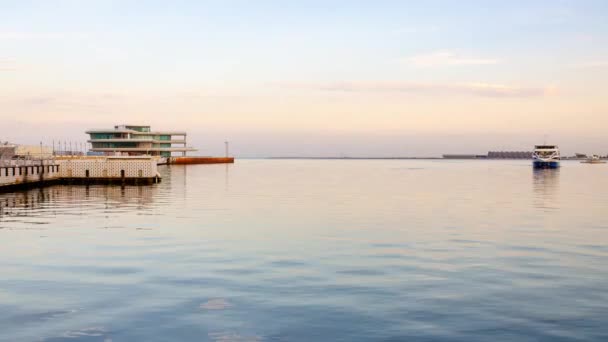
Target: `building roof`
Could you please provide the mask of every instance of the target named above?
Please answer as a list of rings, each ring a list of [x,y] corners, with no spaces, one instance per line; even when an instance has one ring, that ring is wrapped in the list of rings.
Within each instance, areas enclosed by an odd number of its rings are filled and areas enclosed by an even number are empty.
[[[86,141],[90,143],[95,142],[129,142],[146,143],[144,142],[153,143],[169,143],[182,144],[187,141],[184,139],[175,139],[165,140],[150,138],[140,138],[136,139],[130,138],[132,139],[126,138],[109,138],[107,139],[90,139]]]
[[[85,132],[86,134],[99,133],[128,133],[140,135],[187,135],[187,132],[183,131],[158,131],[142,132],[133,130],[125,129],[90,129]]]
[[[145,127],[149,128],[152,126],[148,125],[143,125],[127,124],[121,124],[119,125],[115,125],[115,127]]]

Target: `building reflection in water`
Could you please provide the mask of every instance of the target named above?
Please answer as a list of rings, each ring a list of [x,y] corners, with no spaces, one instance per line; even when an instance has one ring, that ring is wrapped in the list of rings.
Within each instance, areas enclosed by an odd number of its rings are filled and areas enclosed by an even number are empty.
[[[225,191],[228,191],[230,186],[230,184],[229,180],[230,176],[229,172],[230,168],[233,164],[227,164],[229,163],[225,164]]]
[[[108,209],[128,207],[132,209],[145,209],[151,207],[158,190],[158,186],[134,186],[100,185],[85,186],[81,185],[58,185],[10,193],[0,194],[0,222],[7,216],[22,216],[37,215],[41,210],[50,213],[68,208],[73,212],[79,212],[86,216],[87,208],[92,205],[103,206]]]
[[[533,169],[533,175],[534,207],[541,209],[558,209],[559,182],[560,170],[558,169]]]

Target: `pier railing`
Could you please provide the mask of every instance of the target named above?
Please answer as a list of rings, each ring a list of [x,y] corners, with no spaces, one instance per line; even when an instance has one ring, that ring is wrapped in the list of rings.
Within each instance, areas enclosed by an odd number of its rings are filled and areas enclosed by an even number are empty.
[[[55,158],[43,157],[44,158],[26,157],[17,158],[5,159],[0,158],[0,167],[7,167],[28,166],[54,165],[56,164]]]

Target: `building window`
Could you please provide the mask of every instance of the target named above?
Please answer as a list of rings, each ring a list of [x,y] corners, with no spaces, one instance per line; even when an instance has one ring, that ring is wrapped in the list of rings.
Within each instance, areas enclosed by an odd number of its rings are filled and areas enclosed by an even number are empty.
[[[116,142],[106,143],[94,142],[92,147],[95,148],[134,148],[138,147],[136,142]]]
[[[112,139],[114,138],[114,134],[112,133],[91,133],[91,139]]]
[[[127,129],[136,131],[141,132],[150,132],[150,127],[148,126],[126,126],[125,128]]]

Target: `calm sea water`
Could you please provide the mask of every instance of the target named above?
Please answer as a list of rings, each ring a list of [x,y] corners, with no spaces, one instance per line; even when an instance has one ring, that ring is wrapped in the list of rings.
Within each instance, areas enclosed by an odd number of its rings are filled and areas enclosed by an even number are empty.
[[[162,167],[163,183],[151,187],[58,186],[0,196],[0,341],[435,341],[569,341],[608,340],[608,166],[564,162],[560,170],[533,171],[527,161],[274,160],[240,160],[234,165]]]

